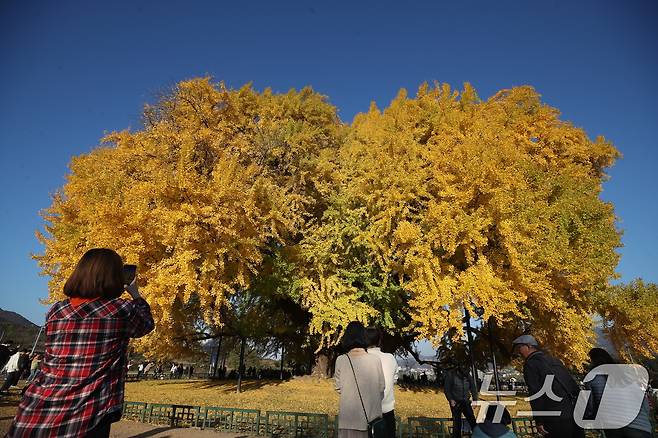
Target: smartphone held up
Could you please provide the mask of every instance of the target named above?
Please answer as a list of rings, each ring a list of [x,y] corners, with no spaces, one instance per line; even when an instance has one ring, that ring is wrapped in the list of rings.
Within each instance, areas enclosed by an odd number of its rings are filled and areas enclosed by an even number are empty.
[[[136,265],[127,264],[123,266],[123,271],[124,285],[127,286],[131,284],[135,278],[137,269]]]

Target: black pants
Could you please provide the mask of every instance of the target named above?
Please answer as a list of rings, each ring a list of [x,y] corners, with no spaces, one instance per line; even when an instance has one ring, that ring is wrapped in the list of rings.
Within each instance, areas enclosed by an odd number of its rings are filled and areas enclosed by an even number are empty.
[[[5,382],[4,383],[0,389],[0,393],[6,391],[12,386],[17,384],[21,373],[23,371],[13,371],[15,372],[11,372],[7,373]]]
[[[383,419],[386,425],[387,438],[396,438],[396,423],[394,410],[384,413],[383,414]]]
[[[455,406],[451,406],[452,417],[453,421],[453,426],[452,437],[462,437],[462,421],[461,419],[462,413],[470,425],[472,430],[476,425],[476,421],[473,410],[471,404],[469,400],[457,400]]]
[[[544,427],[548,433],[547,438],[585,438],[584,430],[576,424],[572,418],[567,418],[563,419],[559,418],[551,418],[550,421],[544,421]]]
[[[112,422],[112,419],[106,416],[99,424],[87,433],[86,438],[109,438],[110,434],[110,430]]]

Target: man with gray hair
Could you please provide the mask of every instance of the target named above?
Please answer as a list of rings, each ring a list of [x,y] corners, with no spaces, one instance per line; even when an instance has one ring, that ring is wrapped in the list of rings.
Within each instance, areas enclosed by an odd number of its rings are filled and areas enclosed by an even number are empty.
[[[525,361],[523,369],[524,378],[527,386],[534,419],[541,434],[551,438],[584,438],[584,430],[577,425],[574,420],[574,409],[580,388],[561,361],[540,350],[537,340],[533,336],[525,334],[513,340],[513,352],[522,356]]]

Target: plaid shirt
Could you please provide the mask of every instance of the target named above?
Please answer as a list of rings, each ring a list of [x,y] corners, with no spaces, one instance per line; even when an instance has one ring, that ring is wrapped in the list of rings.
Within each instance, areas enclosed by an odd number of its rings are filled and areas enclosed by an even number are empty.
[[[74,308],[68,300],[55,303],[46,316],[46,352],[40,371],[27,389],[19,406],[17,414],[7,436],[12,437],[77,437],[84,436],[108,415],[113,419],[120,418],[123,402],[127,352],[129,338],[141,337],[153,330],[154,324],[149,305],[142,298],[130,301],[118,298],[92,300]]]

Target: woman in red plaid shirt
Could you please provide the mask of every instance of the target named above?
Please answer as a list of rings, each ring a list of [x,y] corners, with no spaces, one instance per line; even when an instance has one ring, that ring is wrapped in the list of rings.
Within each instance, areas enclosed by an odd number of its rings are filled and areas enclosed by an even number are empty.
[[[92,249],[83,256],[65,285],[64,292],[69,298],[53,305],[46,315],[46,346],[44,359],[38,374],[28,386],[7,437],[109,437],[111,423],[121,418],[128,343],[130,338],[141,337],[152,331],[154,324],[149,305],[140,295],[135,279],[130,285],[124,285],[123,262],[117,253],[108,249]],[[132,296],[132,301],[120,298],[124,289]]]

